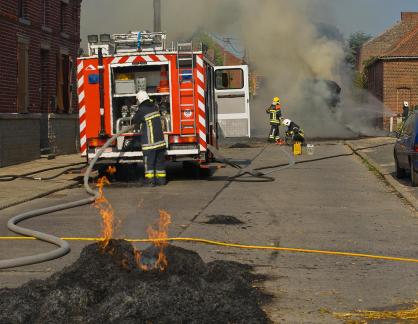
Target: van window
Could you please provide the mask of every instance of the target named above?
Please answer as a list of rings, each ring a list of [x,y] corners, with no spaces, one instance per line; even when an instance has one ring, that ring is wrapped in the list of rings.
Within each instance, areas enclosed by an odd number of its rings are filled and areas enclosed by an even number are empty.
[[[233,90],[242,89],[244,86],[244,74],[242,69],[224,69],[220,70],[216,70],[216,89],[219,90]]]

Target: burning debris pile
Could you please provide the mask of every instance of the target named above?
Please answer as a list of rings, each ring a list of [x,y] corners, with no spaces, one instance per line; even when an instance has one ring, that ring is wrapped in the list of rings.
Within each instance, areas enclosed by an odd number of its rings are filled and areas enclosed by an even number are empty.
[[[164,272],[157,268],[147,271],[138,266],[138,256],[134,248],[130,243],[120,240],[110,240],[105,247],[99,243],[87,246],[82,252],[80,258],[73,264],[44,281],[33,281],[17,289],[0,289],[0,323],[171,323],[269,323],[266,315],[260,307],[261,294],[252,287],[252,282],[256,279],[247,266],[231,262],[217,261],[205,264],[197,253],[169,245],[164,249],[167,265]],[[159,248],[153,246],[141,253],[141,259],[150,258],[158,258]]]

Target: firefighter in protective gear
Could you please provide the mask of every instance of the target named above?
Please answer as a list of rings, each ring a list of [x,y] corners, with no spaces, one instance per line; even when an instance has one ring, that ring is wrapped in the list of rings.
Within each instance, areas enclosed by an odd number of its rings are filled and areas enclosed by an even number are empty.
[[[408,117],[410,113],[409,102],[405,101],[403,105],[403,108],[402,117],[404,123]]]
[[[271,106],[266,109],[266,113],[269,114],[270,120],[271,129],[269,137],[268,141],[272,142],[278,142],[282,141],[280,137],[280,128],[282,117],[281,106],[279,97],[275,97]]]
[[[303,143],[305,142],[305,136],[304,131],[300,128],[301,127],[289,119],[285,119],[282,124],[287,127],[286,136],[286,138],[294,142],[298,142]]]
[[[164,185],[167,183],[166,168],[166,143],[164,138],[164,134],[162,126],[161,115],[157,107],[145,91],[139,91],[137,97],[139,108],[132,120],[133,123],[137,125],[141,125],[142,129],[141,144],[144,157],[145,173],[145,183],[148,185]]]

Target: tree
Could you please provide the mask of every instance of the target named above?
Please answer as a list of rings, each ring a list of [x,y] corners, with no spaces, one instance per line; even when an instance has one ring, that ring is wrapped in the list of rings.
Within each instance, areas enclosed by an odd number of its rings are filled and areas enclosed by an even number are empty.
[[[346,61],[354,70],[357,62],[357,58],[362,46],[368,41],[372,38],[372,36],[363,32],[356,32],[352,34],[348,37],[347,46]]]
[[[214,63],[217,65],[223,65],[224,56],[223,53],[222,49],[218,43],[207,33],[202,31],[198,31],[192,38],[193,42],[196,43],[202,43],[207,50],[213,50],[214,58]]]

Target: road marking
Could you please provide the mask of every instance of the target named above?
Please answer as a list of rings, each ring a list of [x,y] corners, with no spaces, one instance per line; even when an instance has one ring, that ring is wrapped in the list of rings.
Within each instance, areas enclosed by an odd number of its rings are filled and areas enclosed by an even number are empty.
[[[133,243],[145,243],[168,242],[184,242],[195,243],[241,249],[254,250],[279,251],[286,252],[310,254],[315,254],[339,256],[358,258],[363,258],[379,260],[413,263],[418,263],[418,259],[398,257],[376,255],[357,253],[333,251],[319,250],[296,248],[277,247],[269,246],[248,245],[215,241],[199,238],[169,238],[165,239],[124,239],[127,241]],[[72,237],[68,238],[61,238],[62,240],[71,241],[98,242],[103,240],[103,238],[83,238]],[[13,240],[36,240],[34,237],[0,237],[0,241]]]

